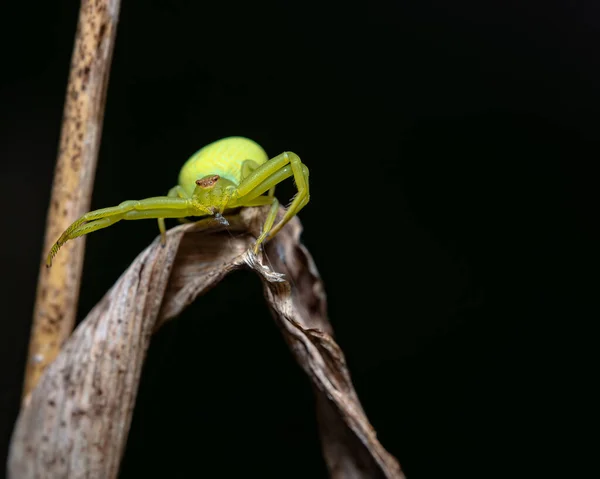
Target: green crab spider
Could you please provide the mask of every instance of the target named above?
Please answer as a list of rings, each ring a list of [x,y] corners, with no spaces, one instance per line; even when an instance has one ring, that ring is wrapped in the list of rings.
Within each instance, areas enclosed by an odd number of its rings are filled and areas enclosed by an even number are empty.
[[[245,137],[229,137],[214,142],[202,148],[186,161],[179,174],[179,183],[169,191],[167,196],[125,201],[119,205],[88,212],[69,226],[52,247],[47,257],[46,265],[50,267],[53,259],[61,247],[68,241],[91,232],[108,227],[121,220],[158,219],[161,241],[164,246],[166,239],[165,218],[177,218],[185,223],[187,217],[213,216],[227,226],[223,213],[234,208],[270,205],[270,209],[253,249],[256,255],[261,244],[275,236],[283,226],[309,202],[309,170],[294,152],[283,152],[270,160],[260,145]],[[295,181],[297,192],[282,219],[274,225],[280,203],[274,195],[275,185],[292,176]]]

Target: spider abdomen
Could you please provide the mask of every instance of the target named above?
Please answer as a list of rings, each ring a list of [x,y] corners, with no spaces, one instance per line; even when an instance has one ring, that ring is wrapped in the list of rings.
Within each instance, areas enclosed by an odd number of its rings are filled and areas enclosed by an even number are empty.
[[[242,179],[242,166],[245,160],[253,160],[258,166],[264,163],[269,159],[263,148],[255,142],[245,137],[228,137],[204,146],[188,159],[181,169],[179,177],[179,184],[189,195],[193,193],[197,180],[208,175],[218,175],[229,180],[238,185]]]

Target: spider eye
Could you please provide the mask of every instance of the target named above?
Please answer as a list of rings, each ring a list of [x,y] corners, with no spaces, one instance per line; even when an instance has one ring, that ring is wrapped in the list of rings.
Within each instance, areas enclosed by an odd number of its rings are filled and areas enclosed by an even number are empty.
[[[201,179],[196,180],[196,184],[200,187],[202,188],[209,189],[215,186],[215,185],[220,178],[220,176],[218,175],[211,175],[213,176],[208,176]]]

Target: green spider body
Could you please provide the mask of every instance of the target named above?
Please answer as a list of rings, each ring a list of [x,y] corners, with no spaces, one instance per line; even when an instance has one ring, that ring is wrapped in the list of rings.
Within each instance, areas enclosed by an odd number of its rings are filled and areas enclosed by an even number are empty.
[[[185,162],[179,174],[179,185],[191,196],[196,186],[196,180],[210,175],[217,175],[238,185],[249,172],[242,169],[245,160],[251,160],[259,166],[265,163],[269,158],[261,146],[251,140],[241,137],[231,137],[210,144],[202,148]]]
[[[53,258],[64,243],[75,238],[109,226],[121,220],[130,220],[154,218],[158,219],[162,242],[166,240],[164,218],[177,218],[213,216],[222,223],[227,224],[222,215],[226,210],[241,207],[272,205],[254,248],[255,254],[263,242],[273,236],[309,202],[308,169],[294,152],[285,152],[271,159],[259,145],[253,141],[242,137],[229,137],[214,142],[202,148],[183,164],[179,177],[179,184],[169,191],[168,196],[126,201],[115,207],[105,208],[87,213],[69,226],[53,246],[47,257],[47,266],[51,265]],[[274,226],[279,204],[274,195],[275,185],[292,176],[294,177],[298,192],[282,219]]]

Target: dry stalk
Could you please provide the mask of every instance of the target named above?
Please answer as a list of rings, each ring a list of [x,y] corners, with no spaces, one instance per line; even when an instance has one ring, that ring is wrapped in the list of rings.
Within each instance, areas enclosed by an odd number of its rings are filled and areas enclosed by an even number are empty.
[[[64,110],[60,143],[50,204],[48,212],[44,248],[45,255],[59,236],[71,223],[89,210],[100,142],[107,86],[120,4],[120,0],[82,0],[81,4]],[[66,244],[52,267],[48,270],[43,263],[40,270],[25,377],[23,396],[25,402],[45,369],[55,358],[72,331],[75,319],[84,253],[85,241],[79,240]]]

